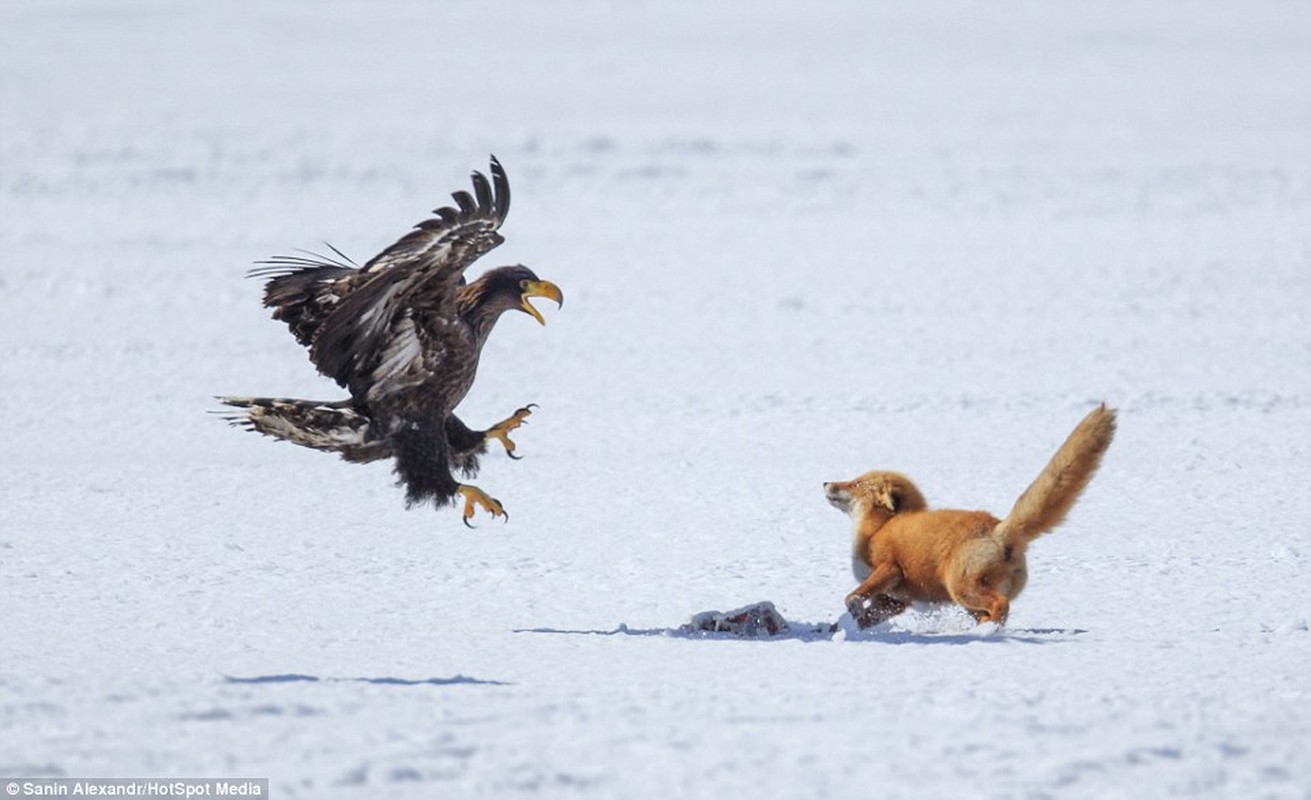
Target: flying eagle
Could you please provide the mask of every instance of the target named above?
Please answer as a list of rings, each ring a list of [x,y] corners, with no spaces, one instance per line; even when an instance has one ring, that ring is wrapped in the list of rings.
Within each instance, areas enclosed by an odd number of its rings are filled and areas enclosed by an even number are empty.
[[[227,418],[235,424],[298,445],[336,453],[349,462],[366,462],[392,458],[409,507],[431,501],[438,508],[463,495],[465,525],[480,505],[495,516],[508,516],[500,502],[477,487],[456,481],[452,468],[469,477],[477,472],[478,456],[494,438],[516,459],[509,433],[523,423],[534,406],[527,405],[486,430],[472,430],[453,413],[474,382],[481,350],[502,312],[519,309],[544,325],[546,321],[528,299],[541,296],[563,304],[561,289],[521,265],[495,267],[468,284],[463,273],[475,260],[504,241],[498,230],[510,206],[509,184],[501,164],[491,157],[491,181],[477,170],[472,173],[473,192],[453,192],[455,207],[441,207],[409,233],[359,268],[333,247],[336,259],[316,255],[275,257],[250,273],[267,279],[263,305],[273,309],[273,317],[286,323],[319,371],[349,391],[350,398],[333,402],[272,398],[224,397],[219,400],[243,411]]]

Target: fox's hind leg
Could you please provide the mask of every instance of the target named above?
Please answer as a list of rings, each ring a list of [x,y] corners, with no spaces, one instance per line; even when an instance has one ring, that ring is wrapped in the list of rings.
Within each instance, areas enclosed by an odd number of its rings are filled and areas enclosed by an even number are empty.
[[[847,608],[861,629],[873,626],[905,611],[908,604],[885,593],[902,580],[902,571],[892,562],[884,562],[875,566],[870,575],[854,590],[848,594],[845,600]]]
[[[988,584],[986,578],[967,580],[966,586],[951,587],[952,599],[972,614],[978,623],[993,622],[1000,626],[1004,625],[1009,612],[1009,598]]]

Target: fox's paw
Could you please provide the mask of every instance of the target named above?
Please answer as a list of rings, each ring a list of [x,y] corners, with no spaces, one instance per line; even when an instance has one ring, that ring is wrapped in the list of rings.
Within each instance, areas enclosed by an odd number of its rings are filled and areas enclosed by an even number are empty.
[[[469,485],[461,485],[457,491],[466,499],[463,511],[463,521],[466,526],[472,528],[469,521],[474,515],[477,506],[482,506],[492,515],[493,519],[499,516],[504,517],[508,523],[508,515],[500,501],[488,495],[479,488]]]
[[[527,423],[527,417],[531,415],[533,409],[537,407],[536,403],[531,403],[526,406],[518,409],[509,417],[495,424],[484,433],[485,440],[495,439],[503,445],[508,456],[512,459],[518,460],[522,457],[515,455],[516,445],[509,437],[510,432]]]
[[[848,612],[851,616],[862,628],[868,626],[864,619],[868,614],[867,599],[856,593],[846,595],[845,604]]]

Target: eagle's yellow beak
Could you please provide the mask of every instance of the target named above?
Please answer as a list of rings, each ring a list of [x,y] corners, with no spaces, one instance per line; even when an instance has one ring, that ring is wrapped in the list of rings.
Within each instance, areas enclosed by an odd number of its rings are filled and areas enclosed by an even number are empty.
[[[559,287],[549,281],[540,280],[538,281],[524,281],[521,285],[522,289],[521,298],[521,306],[524,311],[534,317],[540,324],[545,325],[545,320],[537,309],[532,306],[528,299],[534,297],[542,297],[556,301],[559,308],[563,306],[563,296]]]

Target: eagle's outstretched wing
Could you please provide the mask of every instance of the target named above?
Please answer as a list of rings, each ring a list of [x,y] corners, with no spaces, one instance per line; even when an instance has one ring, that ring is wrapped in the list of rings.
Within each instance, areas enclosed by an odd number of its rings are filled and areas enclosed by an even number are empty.
[[[309,347],[319,326],[337,304],[363,282],[358,266],[331,244],[326,244],[336,256],[332,257],[302,250],[300,255],[282,255],[261,262],[247,273],[247,277],[266,278],[263,306],[274,309],[273,317],[286,323],[299,344]]]
[[[389,374],[402,372],[423,353],[416,318],[449,320],[452,326],[459,321],[454,297],[466,269],[479,257],[504,241],[498,232],[511,202],[508,181],[499,161],[491,157],[491,181],[476,170],[472,175],[474,195],[462,190],[452,194],[457,206],[436,208],[434,217],[418,224],[415,229],[366,263],[351,280],[356,285],[330,308],[314,332],[309,356],[319,370],[359,397],[375,382],[374,370],[386,360]]]
[[[419,223],[415,229],[366,263],[362,270],[366,274],[373,274],[389,269],[412,266],[418,263],[456,269],[461,272],[476,259],[503,241],[497,230],[504,221],[509,209],[510,195],[508,180],[499,161],[492,155],[490,162],[491,183],[481,172],[474,171],[471,176],[475,195],[462,190],[451,194],[459,208],[443,207],[434,210],[435,217]]]

